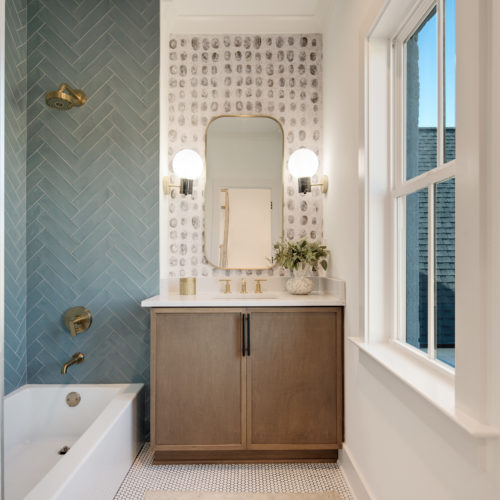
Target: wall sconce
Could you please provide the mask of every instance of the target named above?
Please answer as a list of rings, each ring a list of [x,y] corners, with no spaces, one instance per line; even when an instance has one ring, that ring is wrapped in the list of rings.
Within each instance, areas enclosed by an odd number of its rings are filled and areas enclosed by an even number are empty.
[[[311,188],[315,186],[321,186],[322,193],[326,193],[328,189],[328,175],[322,175],[320,184],[311,184],[311,177],[318,171],[319,161],[317,156],[311,149],[301,148],[293,152],[290,156],[288,162],[288,169],[292,175],[298,179],[298,192],[304,194],[311,192]]]
[[[200,155],[193,150],[188,149],[184,149],[175,153],[172,164],[175,175],[180,178],[180,185],[173,185],[169,176],[163,177],[163,188],[164,194],[172,194],[172,189],[178,187],[180,195],[188,195],[193,193],[193,181],[201,176],[203,169],[203,161]]]

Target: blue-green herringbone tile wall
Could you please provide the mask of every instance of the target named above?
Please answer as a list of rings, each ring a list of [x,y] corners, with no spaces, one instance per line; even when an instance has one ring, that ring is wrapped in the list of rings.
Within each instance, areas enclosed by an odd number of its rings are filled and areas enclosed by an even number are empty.
[[[28,291],[27,298],[28,383],[116,382],[149,381],[149,328],[147,311],[140,308],[141,299],[156,294],[158,286],[158,121],[159,10],[158,0],[28,0],[28,113],[27,174],[27,256]],[[64,112],[47,108],[43,95],[64,83],[84,90],[89,100],[84,106]],[[92,311],[94,322],[88,331],[73,339],[63,325],[62,316],[66,309],[76,305],[86,306]],[[61,365],[77,351],[84,352],[85,362],[70,368],[66,377],[60,374]]]
[[[26,29],[26,0],[10,0],[6,3],[5,66],[5,232],[5,371],[5,394],[26,383],[26,284],[27,280],[26,271],[26,127],[27,86],[26,79],[27,74]]]

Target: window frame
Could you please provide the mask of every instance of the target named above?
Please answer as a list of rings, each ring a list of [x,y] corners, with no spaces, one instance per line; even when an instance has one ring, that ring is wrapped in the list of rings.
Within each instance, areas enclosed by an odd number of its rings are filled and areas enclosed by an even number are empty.
[[[392,144],[391,153],[391,183],[390,196],[393,215],[394,271],[394,284],[395,296],[393,341],[397,344],[450,373],[454,373],[455,369],[449,365],[437,359],[436,310],[436,285],[435,276],[436,264],[435,243],[436,229],[435,224],[436,190],[437,184],[456,177],[456,158],[445,163],[444,139],[445,135],[445,45],[445,0],[423,0],[405,21],[398,32],[391,40],[390,62],[391,68],[391,121],[390,140]],[[437,128],[437,162],[436,167],[409,180],[405,179],[406,171],[406,43],[420,27],[435,7],[437,23],[437,75],[438,79],[437,98],[438,115]],[[405,201],[407,196],[423,189],[428,189],[428,255],[427,326],[428,346],[427,353],[406,342],[406,222]]]
[[[487,5],[482,2],[456,1],[456,96],[455,255],[456,261],[455,319],[455,370],[441,363],[431,361],[420,352],[395,340],[396,297],[395,212],[391,204],[394,141],[392,51],[391,41],[417,7],[414,0],[388,0],[365,30],[363,55],[364,105],[363,122],[360,126],[358,170],[360,179],[359,187],[360,211],[363,215],[362,238],[364,251],[360,258],[359,288],[363,291],[360,299],[359,338],[352,332],[347,337],[360,353],[359,360],[372,373],[382,377],[373,367],[372,360],[384,369],[388,385],[393,379],[402,381],[411,394],[433,405],[446,417],[457,423],[471,435],[491,439],[500,435],[497,423],[485,409],[493,396],[491,381],[500,379],[494,376],[500,369],[493,358],[491,347],[497,340],[494,318],[498,311],[494,302],[500,288],[493,271],[498,267],[491,250],[495,245],[498,226],[494,224],[499,203],[493,194],[498,176],[494,164],[494,153],[500,146],[493,139],[500,113],[496,113],[495,87],[492,83],[492,70],[500,65],[491,52],[491,33],[487,28],[492,17]],[[425,412],[430,422],[434,422],[430,412]]]

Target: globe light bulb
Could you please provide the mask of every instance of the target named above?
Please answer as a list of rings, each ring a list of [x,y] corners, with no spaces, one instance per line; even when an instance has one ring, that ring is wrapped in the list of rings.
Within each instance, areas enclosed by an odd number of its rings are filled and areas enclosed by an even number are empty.
[[[200,155],[192,149],[183,149],[175,154],[172,164],[175,173],[179,178],[193,180],[199,178],[203,171],[203,161]]]
[[[290,156],[288,162],[288,169],[293,176],[297,178],[311,177],[318,171],[319,161],[317,156],[311,149],[301,148],[293,152]]]

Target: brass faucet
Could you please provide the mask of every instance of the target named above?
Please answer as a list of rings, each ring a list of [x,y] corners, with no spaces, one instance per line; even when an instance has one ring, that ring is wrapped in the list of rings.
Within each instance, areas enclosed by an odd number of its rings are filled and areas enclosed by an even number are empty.
[[[63,365],[61,369],[61,374],[66,374],[67,372],[68,367],[74,364],[79,364],[83,362],[84,360],[84,355],[80,352],[74,354],[71,360],[64,364]]]
[[[241,284],[241,288],[240,292],[241,294],[245,294],[247,293],[246,280],[245,278],[242,278]]]
[[[266,281],[268,280],[266,279],[255,279],[256,283],[256,287],[255,292],[256,294],[260,294],[264,292],[262,292],[261,282]]]
[[[231,292],[230,284],[231,280],[232,279],[219,279],[219,281],[224,282],[225,282],[225,287],[224,294],[230,294]]]

